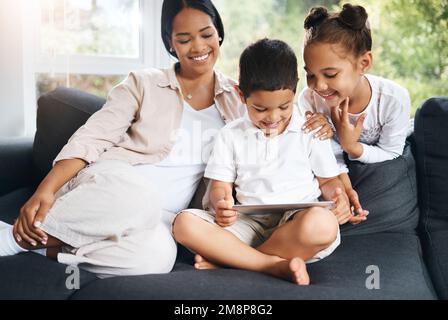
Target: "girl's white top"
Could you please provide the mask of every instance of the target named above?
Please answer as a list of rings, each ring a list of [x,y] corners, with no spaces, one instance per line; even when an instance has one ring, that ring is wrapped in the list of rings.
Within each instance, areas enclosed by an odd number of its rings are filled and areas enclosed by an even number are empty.
[[[365,75],[368,81],[372,90],[372,95],[369,103],[363,112],[356,114],[349,114],[349,120],[354,125],[362,114],[367,113],[359,141],[363,147],[363,154],[358,158],[348,158],[365,163],[375,163],[393,159],[402,155],[410,123],[410,111],[411,105],[408,91],[394,82],[384,78],[372,75]],[[325,100],[307,86],[301,93],[299,97],[299,108],[303,116],[306,111],[324,113],[331,124],[335,133],[332,143],[333,150],[339,165],[341,174],[348,171],[343,158],[343,151],[339,143],[334,126],[331,121],[331,113],[325,102]],[[315,134],[316,130],[309,134]]]

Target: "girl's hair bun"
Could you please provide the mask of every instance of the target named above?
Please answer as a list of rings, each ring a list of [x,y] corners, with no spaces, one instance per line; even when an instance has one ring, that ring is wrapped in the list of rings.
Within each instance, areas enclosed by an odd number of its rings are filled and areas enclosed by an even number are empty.
[[[329,17],[329,13],[325,7],[313,7],[310,11],[306,18],[304,22],[304,28],[307,30],[317,26],[323,22],[323,21]]]
[[[339,14],[338,20],[346,27],[355,30],[360,30],[367,26],[368,15],[364,7],[356,5],[354,6],[350,4],[344,4],[342,10]]]

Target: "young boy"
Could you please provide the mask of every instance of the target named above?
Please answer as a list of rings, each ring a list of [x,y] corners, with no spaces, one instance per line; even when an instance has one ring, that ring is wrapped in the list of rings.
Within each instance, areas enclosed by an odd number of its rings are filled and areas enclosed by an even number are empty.
[[[196,253],[196,268],[203,269],[221,265],[261,272],[289,280],[300,285],[306,285],[310,282],[305,263],[319,260],[331,254],[340,243],[338,217],[350,214],[347,196],[342,192],[343,186],[338,178],[339,170],[329,140],[321,141],[303,133],[301,129],[304,123],[293,103],[298,79],[296,56],[290,47],[282,41],[263,39],[248,47],[242,54],[240,60],[240,75],[238,91],[247,108],[246,116],[229,124],[220,131],[216,138],[214,148],[204,176],[212,180],[210,195],[211,211],[188,209],[178,214],[173,226],[173,233],[176,240]],[[290,203],[316,201],[321,195],[323,199],[336,201],[337,207],[332,211],[317,207],[299,211],[288,211],[283,214],[261,215],[244,215],[232,210],[233,202],[232,191],[235,186],[237,202],[244,204]]]

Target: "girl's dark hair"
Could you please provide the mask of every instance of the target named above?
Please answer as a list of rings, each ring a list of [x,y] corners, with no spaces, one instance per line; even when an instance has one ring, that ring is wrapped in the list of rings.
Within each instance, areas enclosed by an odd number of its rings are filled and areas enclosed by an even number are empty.
[[[304,22],[305,33],[304,46],[319,42],[334,44],[338,43],[344,46],[348,52],[352,52],[356,58],[368,51],[371,51],[372,45],[372,40],[370,28],[368,21],[368,15],[363,6],[356,6],[349,4],[344,4],[341,12],[329,13],[325,7],[315,7],[311,9]]]
[[[177,58],[176,53],[170,51],[170,42],[172,33],[172,29],[173,21],[177,14],[181,11],[186,8],[192,8],[203,12],[209,15],[214,25],[218,32],[220,39],[219,44],[222,45],[224,38],[224,29],[221,18],[217,10],[213,4],[211,0],[164,0],[162,8],[161,25],[161,32],[162,40],[167,51],[173,56]]]
[[[239,86],[245,98],[249,97],[251,93],[260,90],[271,91],[289,89],[296,92],[298,80],[298,65],[296,55],[289,45],[282,41],[278,40],[262,39],[246,48],[241,55],[239,66]]]

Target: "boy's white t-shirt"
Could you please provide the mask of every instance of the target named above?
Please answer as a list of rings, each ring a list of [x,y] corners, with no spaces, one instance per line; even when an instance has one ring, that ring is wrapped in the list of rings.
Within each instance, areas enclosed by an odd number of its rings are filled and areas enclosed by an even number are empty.
[[[283,133],[273,138],[267,138],[261,130],[254,126],[247,115],[226,125],[216,137],[213,151],[206,168],[205,177],[225,182],[234,183],[238,202],[242,204],[267,204],[317,201],[321,193],[316,176],[324,178],[336,177],[339,173],[337,163],[331,148],[330,141],[321,141],[302,132],[301,128],[305,121],[299,114],[295,105],[289,125]]]
[[[168,157],[159,163],[134,166],[137,170],[159,188],[162,199],[162,209],[175,213],[187,208],[203,176],[205,168],[213,146],[214,137],[225,124],[218,111],[215,105],[199,111],[192,108],[189,104],[185,102],[180,129],[173,133],[172,138],[176,141]]]
[[[367,74],[366,77],[372,89],[372,95],[369,103],[363,112],[358,114],[349,114],[349,119],[352,124],[356,124],[356,122],[362,114],[367,113],[359,141],[363,147],[363,154],[358,158],[349,158],[365,163],[374,163],[394,159],[402,154],[409,129],[410,110],[411,106],[409,94],[407,90],[390,80],[380,77]],[[324,99],[317,94],[306,86],[299,96],[299,109],[301,114],[304,115],[306,111],[317,112],[325,114],[331,124],[331,111],[327,106]],[[348,171],[343,158],[343,151],[335,134],[332,140],[332,146],[340,168],[341,173]],[[333,129],[336,133],[334,126]]]

